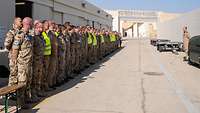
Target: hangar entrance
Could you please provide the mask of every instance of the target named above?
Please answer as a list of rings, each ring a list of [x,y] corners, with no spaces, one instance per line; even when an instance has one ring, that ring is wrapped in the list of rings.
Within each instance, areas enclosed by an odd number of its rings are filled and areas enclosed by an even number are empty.
[[[32,8],[33,2],[24,0],[16,0],[16,5],[15,3],[16,7],[15,5],[16,9],[15,12],[16,10],[15,14],[17,14],[14,16],[19,17],[21,17],[23,19],[25,17],[31,17],[32,19]]]
[[[122,33],[124,37],[142,38],[152,37],[156,37],[157,34],[156,29],[156,23],[154,22],[135,21],[127,20],[129,21],[125,20],[121,20],[120,22],[121,28]]]

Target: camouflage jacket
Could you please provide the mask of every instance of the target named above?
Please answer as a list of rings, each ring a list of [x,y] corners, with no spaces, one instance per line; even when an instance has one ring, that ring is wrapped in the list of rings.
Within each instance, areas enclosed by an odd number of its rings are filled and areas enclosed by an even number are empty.
[[[12,58],[15,62],[16,60],[18,64],[23,65],[30,65],[32,63],[33,55],[33,40],[32,36],[28,35],[28,33],[24,33],[23,31],[19,31],[14,38],[12,55]]]
[[[66,43],[64,37],[65,37],[61,32],[58,37],[58,56],[61,56],[65,54],[66,48]]]
[[[42,36],[40,35],[35,35],[33,38],[33,60],[36,61],[34,60],[39,60],[43,58],[43,55],[45,46],[45,42]]]
[[[51,45],[52,55],[53,57],[57,57],[58,53],[58,40],[54,32],[50,31],[48,33],[49,39],[50,37]]]
[[[11,50],[14,39],[15,35],[19,32],[19,30],[11,29],[11,31],[10,29],[6,35],[4,45],[6,49],[10,51]]]

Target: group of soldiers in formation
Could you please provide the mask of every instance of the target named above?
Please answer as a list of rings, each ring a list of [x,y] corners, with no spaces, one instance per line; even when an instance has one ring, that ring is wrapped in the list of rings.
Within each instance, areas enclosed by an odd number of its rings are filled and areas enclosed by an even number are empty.
[[[59,86],[73,78],[83,70],[83,69],[88,67],[112,52],[121,47],[121,38],[119,33],[115,32],[106,31],[105,29],[96,29],[92,27],[88,26],[74,26],[67,22],[63,25],[57,25],[54,21],[48,20],[42,20],[44,21],[36,20],[33,22],[32,18],[26,17],[23,19],[16,17],[13,24],[13,28],[9,30],[6,36],[4,45],[9,52],[9,62],[10,72],[9,81],[8,85],[13,86],[11,85],[22,84],[26,86],[17,91],[18,95],[18,99],[22,109],[26,109],[29,108],[29,103],[34,103],[39,101],[41,97],[46,97],[49,91],[55,90],[57,86]]]

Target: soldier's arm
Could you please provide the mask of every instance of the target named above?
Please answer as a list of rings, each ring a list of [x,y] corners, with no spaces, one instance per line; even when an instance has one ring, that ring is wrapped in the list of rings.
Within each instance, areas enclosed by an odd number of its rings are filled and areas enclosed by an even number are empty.
[[[16,63],[19,52],[20,47],[22,43],[23,35],[22,34],[18,34],[14,37],[14,41],[12,47],[13,48],[12,53],[12,60]]]
[[[8,50],[10,50],[11,49],[14,38],[14,33],[10,31],[6,34],[6,35],[4,43],[5,48]]]

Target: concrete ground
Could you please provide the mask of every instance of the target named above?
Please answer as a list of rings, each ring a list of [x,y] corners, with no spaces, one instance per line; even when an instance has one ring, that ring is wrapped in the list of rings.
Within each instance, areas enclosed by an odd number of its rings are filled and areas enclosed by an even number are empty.
[[[160,53],[155,50],[157,49],[150,45],[148,40],[131,40],[129,39],[124,42],[124,48],[88,69],[76,78],[68,83],[59,88],[55,91],[50,93],[50,97],[45,99],[38,104],[34,104],[32,110],[22,111],[22,113],[200,113],[200,69],[197,67],[189,65],[185,62],[182,61],[183,53],[179,53],[179,55],[172,54],[171,52],[166,52]]]

